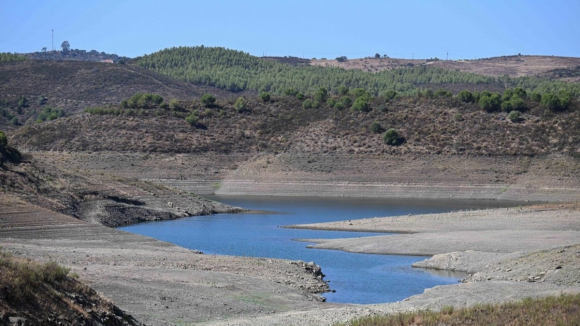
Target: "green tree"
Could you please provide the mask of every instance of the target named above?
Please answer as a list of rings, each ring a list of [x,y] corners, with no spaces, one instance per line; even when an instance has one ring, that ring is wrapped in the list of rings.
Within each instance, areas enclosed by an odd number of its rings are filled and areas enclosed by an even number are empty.
[[[341,97],[339,101],[339,103],[341,103],[343,107],[350,107],[352,105],[352,101],[350,97],[345,95],[346,96]]]
[[[213,95],[209,94],[204,94],[200,99],[201,103],[206,107],[210,107],[214,105],[216,101],[216,99]]]
[[[307,99],[303,101],[302,106],[305,109],[309,109],[313,108],[313,101],[311,99]]]
[[[336,61],[341,62],[345,62],[347,61],[347,57],[345,56],[340,56],[336,58]]]
[[[474,97],[472,93],[468,90],[462,90],[457,94],[457,98],[461,101],[465,103],[469,103],[474,102]]]
[[[357,97],[351,107],[352,111],[368,112],[370,111],[370,107],[366,98],[362,97]]]
[[[518,96],[519,98],[523,99],[527,97],[527,93],[526,90],[521,87],[516,87],[514,90],[514,95]]]
[[[327,89],[323,87],[320,87],[314,96],[314,100],[315,100],[322,103],[326,101],[328,93]]]
[[[62,51],[64,53],[68,53],[70,49],[70,44],[67,40],[63,41],[61,45]]]
[[[402,142],[401,138],[397,130],[393,128],[389,128],[385,133],[383,137],[384,142],[388,145],[392,146],[396,146],[401,144]]]
[[[340,95],[344,95],[348,94],[349,90],[349,87],[345,86],[347,85],[342,84],[340,86],[339,84],[338,90],[338,94]]]
[[[501,107],[501,97],[498,93],[494,93],[489,96],[486,94],[484,95],[482,91],[482,95],[480,97],[479,102],[479,106],[484,110],[487,112],[493,112],[498,111]]]
[[[370,99],[371,95],[371,94],[364,89],[362,88],[354,88],[356,89],[352,89],[350,92],[354,97],[355,99],[361,97],[365,99],[367,101]]]
[[[261,100],[264,102],[269,102],[271,98],[270,93],[266,92],[262,92],[260,95]]]

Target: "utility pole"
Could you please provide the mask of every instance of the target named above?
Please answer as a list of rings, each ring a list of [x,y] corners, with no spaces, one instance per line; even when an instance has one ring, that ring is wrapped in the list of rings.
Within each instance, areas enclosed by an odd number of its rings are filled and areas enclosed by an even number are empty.
[[[448,57],[449,53],[447,51],[447,60],[446,58],[447,62],[449,59],[449,55]]]
[[[54,29],[52,29],[52,51],[54,51]]]

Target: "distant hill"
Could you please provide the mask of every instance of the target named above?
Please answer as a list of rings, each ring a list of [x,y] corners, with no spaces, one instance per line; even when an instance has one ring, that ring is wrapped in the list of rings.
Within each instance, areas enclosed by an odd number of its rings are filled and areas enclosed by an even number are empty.
[[[310,60],[310,64],[315,66],[334,67],[338,67],[346,69],[357,69],[368,72],[377,72],[410,67],[415,66],[428,66],[479,74],[481,75],[497,77],[503,76],[516,77],[522,77],[543,76],[553,80],[562,80],[572,82],[580,82],[580,58],[574,57],[542,56],[514,55],[472,60],[453,60],[425,59],[419,60],[391,58],[357,58],[340,62],[334,59],[330,60]]]
[[[43,60],[49,60],[60,61],[64,60],[81,61],[104,62],[116,63],[122,61],[126,62],[131,58],[119,56],[115,54],[108,54],[104,52],[99,52],[95,50],[88,51],[79,49],[71,49],[67,51],[45,51],[22,54],[22,56],[26,57],[30,59]]]
[[[422,89],[446,88],[457,91],[463,88],[474,90],[499,90],[516,87],[522,87],[529,91],[552,92],[565,89],[574,95],[580,94],[580,85],[576,83],[568,83],[552,80],[547,77],[510,77],[497,67],[498,74],[488,76],[463,71],[459,68],[453,67],[450,62],[441,63],[436,60],[426,62],[392,59],[357,59],[339,63],[335,60],[318,61],[314,60],[308,65],[297,58],[259,58],[243,52],[216,47],[208,47],[198,46],[166,49],[134,60],[136,65],[182,80],[196,84],[212,86],[233,92],[246,90],[257,91],[264,91],[281,94],[289,89],[314,94],[321,86],[335,94],[342,83],[351,88],[363,88],[375,96],[390,89],[405,94],[413,94]],[[475,67],[479,61],[469,61],[464,67]],[[371,68],[364,62],[371,62],[376,65]],[[496,71],[489,68],[483,71]],[[366,65],[367,71],[362,70]],[[500,62],[495,65],[501,67]]]

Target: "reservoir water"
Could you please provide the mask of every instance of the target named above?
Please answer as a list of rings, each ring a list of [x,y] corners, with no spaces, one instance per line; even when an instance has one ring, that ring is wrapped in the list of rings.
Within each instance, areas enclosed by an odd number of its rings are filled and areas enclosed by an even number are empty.
[[[373,236],[378,233],[318,231],[280,228],[285,225],[335,221],[374,217],[405,215],[512,206],[518,204],[513,202],[484,201],[398,200],[348,198],[231,196],[205,196],[210,199],[260,212],[237,214],[221,214],[184,218],[176,220],[145,223],[119,228],[129,232],[145,235],[209,254],[275,258],[310,261],[320,265],[332,290],[337,291],[323,294],[329,302],[354,303],[360,304],[394,302],[422,292],[426,289],[438,285],[457,283],[463,275],[439,274],[432,271],[412,268],[411,264],[428,257],[360,254],[329,250],[307,249],[308,243],[296,241],[292,239],[339,238]]]

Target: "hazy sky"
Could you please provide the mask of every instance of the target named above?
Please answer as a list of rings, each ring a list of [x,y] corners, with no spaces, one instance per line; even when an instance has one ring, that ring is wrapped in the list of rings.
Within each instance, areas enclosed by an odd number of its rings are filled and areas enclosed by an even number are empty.
[[[580,57],[580,0],[451,0],[447,1],[409,0],[356,1],[344,0],[303,1],[249,0],[173,0],[160,1],[150,0],[69,0],[0,0],[0,52],[29,52],[40,51],[42,47],[51,48],[51,31],[54,27],[54,47],[58,49],[63,41],[67,40],[73,49],[97,50],[132,57],[148,54],[168,47],[201,45],[218,46],[239,50],[258,56],[263,55],[335,58],[342,55],[352,58],[370,56],[376,53],[402,58],[445,58],[449,51],[449,59],[478,58],[521,53]]]

